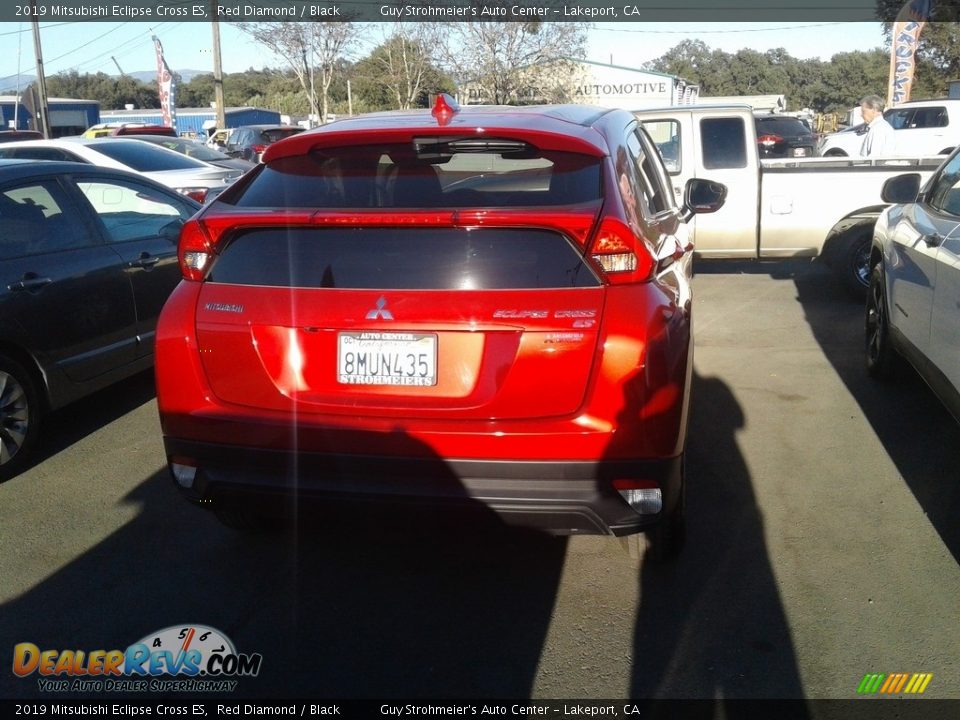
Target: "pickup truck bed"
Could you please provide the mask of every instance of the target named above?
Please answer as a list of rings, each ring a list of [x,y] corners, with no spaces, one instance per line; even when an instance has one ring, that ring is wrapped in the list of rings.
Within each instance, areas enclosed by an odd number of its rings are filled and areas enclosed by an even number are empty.
[[[680,194],[688,178],[707,177],[728,186],[726,205],[716,214],[698,216],[691,228],[697,256],[708,258],[770,258],[821,255],[847,286],[858,293],[865,293],[868,277],[868,257],[874,222],[885,204],[881,198],[881,189],[888,178],[915,171],[925,181],[945,158],[799,158],[783,160],[759,160],[753,115],[750,107],[697,105],[634,112],[661,149],[676,193]]]

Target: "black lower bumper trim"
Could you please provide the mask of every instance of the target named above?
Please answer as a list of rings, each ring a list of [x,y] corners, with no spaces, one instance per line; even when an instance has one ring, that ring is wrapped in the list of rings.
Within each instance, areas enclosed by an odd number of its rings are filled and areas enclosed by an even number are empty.
[[[356,501],[399,502],[492,510],[506,523],[568,534],[629,534],[655,523],[662,515],[640,515],[630,508],[611,484],[618,479],[645,480],[656,484],[662,490],[665,513],[672,509],[680,496],[682,457],[651,461],[493,461],[297,453],[221,445],[165,438],[166,456],[187,459],[199,468],[191,488],[177,487],[190,499],[210,506],[242,502],[282,502],[285,498]]]

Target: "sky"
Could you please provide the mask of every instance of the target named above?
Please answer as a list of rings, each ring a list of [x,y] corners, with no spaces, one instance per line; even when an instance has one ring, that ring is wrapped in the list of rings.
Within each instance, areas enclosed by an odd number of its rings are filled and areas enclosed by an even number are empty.
[[[618,23],[597,23],[589,34],[588,60],[630,67],[638,67],[657,58],[684,39],[700,39],[711,48],[731,52],[744,48],[762,51],[783,46],[793,57],[829,59],[834,53],[882,47],[884,41],[881,23],[832,22],[790,23]],[[208,23],[191,22],[136,23],[52,22],[40,24],[44,64],[48,76],[63,71],[117,74],[117,64],[127,73],[155,68],[152,34],[161,39],[168,64],[175,70],[213,70],[211,29]],[[283,63],[230,24],[220,23],[223,72],[239,72],[250,68],[281,67]],[[35,57],[30,23],[0,23],[0,79],[21,73],[34,75]],[[357,57],[362,57],[383,38],[384,26],[369,24],[369,39],[358,47]]]

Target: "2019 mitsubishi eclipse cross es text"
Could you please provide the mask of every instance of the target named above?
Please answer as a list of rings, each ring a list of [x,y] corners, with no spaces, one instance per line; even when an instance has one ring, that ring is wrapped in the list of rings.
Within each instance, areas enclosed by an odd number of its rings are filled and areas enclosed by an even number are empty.
[[[433,110],[368,115],[338,122],[271,144],[260,165],[191,220],[181,234],[179,256],[184,279],[162,312],[157,339],[158,400],[168,461],[176,484],[188,498],[211,508],[228,524],[249,528],[276,499],[415,501],[440,507],[477,506],[508,521],[560,533],[647,534],[653,554],[666,557],[678,548],[683,526],[683,457],[692,366],[689,217],[721,207],[726,188],[703,179],[689,182],[684,206],[678,208],[656,147],[630,113],[577,106],[461,108],[442,95]]]

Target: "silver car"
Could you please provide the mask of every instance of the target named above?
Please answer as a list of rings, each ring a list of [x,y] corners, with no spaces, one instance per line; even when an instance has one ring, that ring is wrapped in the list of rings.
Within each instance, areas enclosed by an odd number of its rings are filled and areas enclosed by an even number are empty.
[[[194,199],[202,203],[210,200],[243,174],[241,169],[217,167],[165,148],[135,140],[120,138],[100,138],[92,139],[72,137],[57,139],[14,142],[0,145],[0,158],[71,161],[136,172]]]
[[[866,363],[871,375],[881,378],[890,376],[902,357],[909,361],[954,416],[960,422],[960,315],[957,310],[960,293],[960,151],[958,147],[921,189],[919,174],[907,174],[892,178],[884,185],[883,200],[895,203],[881,214],[876,224],[871,252],[871,278],[866,310]]]

